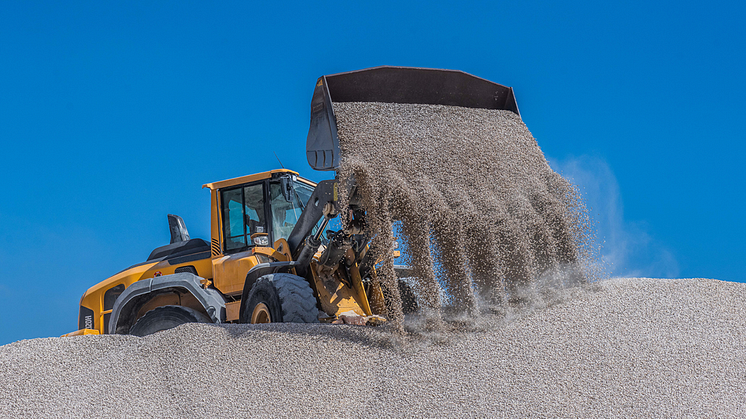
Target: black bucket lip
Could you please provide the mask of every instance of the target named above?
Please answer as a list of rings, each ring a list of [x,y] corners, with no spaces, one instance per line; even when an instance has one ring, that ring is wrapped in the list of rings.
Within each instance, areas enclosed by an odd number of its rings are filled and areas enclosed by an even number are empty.
[[[379,66],[369,68],[338,73],[323,76],[318,80],[323,82],[332,102],[373,102],[423,104],[433,104],[491,109],[509,110],[520,116],[513,89],[460,70],[397,66]]]

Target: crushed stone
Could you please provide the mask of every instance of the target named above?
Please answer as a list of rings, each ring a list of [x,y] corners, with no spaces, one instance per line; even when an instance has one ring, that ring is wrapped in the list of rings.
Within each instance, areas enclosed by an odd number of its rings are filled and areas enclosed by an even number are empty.
[[[494,316],[493,326],[477,331],[455,331],[439,342],[413,334],[401,335],[378,327],[283,324],[257,325],[222,325],[188,324],[147,337],[112,335],[24,340],[0,347],[0,417],[26,418],[51,417],[160,417],[167,418],[220,417],[292,418],[395,417],[746,417],[746,355],[746,284],[700,279],[615,279],[602,282],[552,306],[521,312],[512,317]]]

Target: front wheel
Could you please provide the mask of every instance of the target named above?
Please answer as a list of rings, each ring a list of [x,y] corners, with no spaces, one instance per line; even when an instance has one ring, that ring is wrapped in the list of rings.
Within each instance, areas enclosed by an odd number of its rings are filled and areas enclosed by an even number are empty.
[[[278,322],[311,323],[318,322],[318,310],[316,306],[316,299],[310,286],[304,278],[295,275],[284,273],[263,275],[255,282],[248,295],[245,304],[243,304],[240,321],[244,323],[267,323]]]
[[[402,313],[406,315],[416,313],[419,309],[419,305],[417,300],[417,296],[410,285],[403,279],[397,279],[398,288],[402,304]],[[390,290],[381,282],[382,293],[386,302],[386,306],[389,310],[393,309],[391,301],[392,298]]]
[[[417,312],[419,308],[416,295],[409,284],[403,280],[399,279],[398,284],[400,294],[402,301],[402,306],[403,314],[411,314]]]
[[[129,334],[142,337],[148,335],[161,331],[173,328],[186,323],[210,323],[211,321],[206,315],[196,310],[186,307],[174,305],[169,305],[158,307],[149,311],[139,319],[129,330]]]

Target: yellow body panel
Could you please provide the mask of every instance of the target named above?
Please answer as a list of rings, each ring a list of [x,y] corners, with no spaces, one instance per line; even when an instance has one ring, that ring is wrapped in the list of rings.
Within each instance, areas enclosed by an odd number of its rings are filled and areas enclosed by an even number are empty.
[[[152,278],[156,276],[174,274],[176,268],[184,266],[193,266],[196,270],[198,275],[207,278],[212,278],[212,267],[210,258],[198,260],[172,265],[165,261],[146,263],[129,268],[111,277],[88,289],[81,300],[81,305],[93,310],[94,325],[93,329],[98,330],[102,335],[106,330],[105,324],[108,320],[107,314],[111,313],[111,306],[104,310],[104,295],[106,291],[121,284],[126,288],[133,283],[143,279]]]
[[[275,173],[289,173],[297,176],[299,174],[294,171],[286,169],[277,169],[271,171],[250,175],[235,178],[217,182],[208,183],[203,185],[203,188],[209,188],[213,190],[229,187],[271,178]],[[312,186],[316,186],[313,183],[301,178],[297,179]]]
[[[358,276],[358,280],[352,280],[351,286],[344,284],[351,281],[341,279],[342,274],[339,269],[332,272],[320,272],[316,262],[312,260],[311,265],[311,270],[314,280],[314,287],[323,311],[329,316],[336,317],[347,312],[352,311],[361,316],[368,316],[372,314],[368,302],[367,297]],[[354,285],[358,282],[359,286]]]
[[[92,310],[93,312],[93,324],[91,328],[98,330],[102,335],[105,331],[104,322],[104,318],[111,310],[104,311],[103,302],[104,293],[109,289],[122,284],[126,287],[141,279],[145,273],[149,271],[157,263],[147,263],[141,265],[132,267],[117,274],[88,289],[81,299],[80,305]]]
[[[79,329],[79,330],[62,335],[60,336],[63,337],[79,336],[88,335],[98,335],[100,334],[98,330],[94,329]]]
[[[266,247],[257,247],[253,249],[253,253],[257,255],[263,255],[272,260],[273,261],[288,261],[292,258],[286,254],[272,248]],[[275,246],[279,245],[276,241]],[[281,246],[283,244],[279,244]]]
[[[213,189],[211,192],[211,252],[212,258],[220,257],[223,253],[223,245],[222,234],[220,234],[222,228],[219,209],[219,196],[218,191]]]
[[[288,261],[292,260],[292,256],[290,253],[290,248],[288,243],[285,239],[281,238],[276,240],[273,247],[279,255],[273,255],[272,257],[276,258],[279,261]]]
[[[248,271],[260,262],[250,249],[248,250],[212,259],[213,279],[214,286],[224,294],[230,295],[239,294],[242,292]]]
[[[368,294],[371,310],[376,315],[386,316],[387,312],[385,304],[385,299],[379,282],[376,278],[376,274],[375,269],[372,269],[371,275],[372,277],[372,282],[368,290]]]
[[[373,314],[370,307],[367,296],[365,292],[361,277],[357,265],[352,265],[349,269],[352,284],[352,288],[355,293],[355,299],[366,316],[369,316]]]
[[[226,321],[239,321],[241,301],[235,301],[226,303]]]

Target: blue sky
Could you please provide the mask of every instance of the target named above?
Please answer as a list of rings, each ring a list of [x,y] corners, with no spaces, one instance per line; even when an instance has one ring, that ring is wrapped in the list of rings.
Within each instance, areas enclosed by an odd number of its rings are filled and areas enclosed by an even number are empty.
[[[587,195],[613,276],[704,277],[746,282],[743,209],[746,94],[746,9],[742,2],[499,2],[298,2],[253,4],[249,2],[49,2],[5,2],[0,17],[0,139],[4,156],[0,171],[6,190],[0,204],[0,345],[21,339],[59,335],[76,329],[78,299],[88,287],[122,269],[145,259],[152,249],[169,241],[166,213],[182,215],[193,237],[209,237],[209,194],[201,184],[277,168],[276,152],[285,165],[316,181],[329,175],[309,169],[304,155],[313,85],[320,75],[383,65],[396,65],[458,69],[514,88],[522,116],[555,169],[574,179]]]

